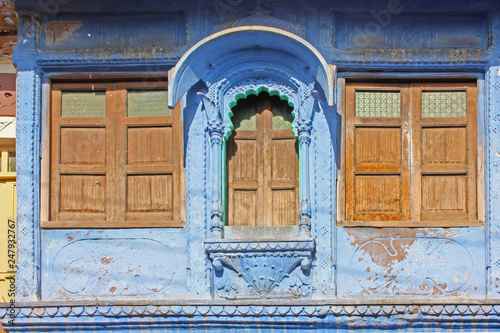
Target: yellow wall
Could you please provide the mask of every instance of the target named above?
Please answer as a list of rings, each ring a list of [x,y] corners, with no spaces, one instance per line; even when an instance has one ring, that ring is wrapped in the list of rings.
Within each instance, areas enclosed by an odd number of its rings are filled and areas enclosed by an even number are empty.
[[[13,147],[8,148],[4,147],[0,147],[0,152],[1,156],[0,163],[0,302],[9,302],[8,291],[10,283],[10,279],[5,279],[10,276],[15,270],[10,269],[8,265],[8,236],[8,219],[15,220],[16,212],[16,184],[15,177],[16,173],[9,170],[9,153],[14,151]]]

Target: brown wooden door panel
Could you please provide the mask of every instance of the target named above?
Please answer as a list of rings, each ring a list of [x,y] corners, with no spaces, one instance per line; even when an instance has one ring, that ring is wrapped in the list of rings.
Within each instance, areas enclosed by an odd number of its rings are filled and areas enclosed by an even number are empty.
[[[287,226],[296,225],[298,218],[298,211],[297,207],[296,192],[294,188],[289,190],[272,190],[272,206],[273,210],[272,219],[272,226]]]
[[[245,101],[233,109],[235,130],[227,142],[228,198],[228,225],[267,226],[293,225],[297,223],[298,201],[298,162],[297,143],[291,128],[292,117],[285,102],[281,102],[264,94],[258,96],[251,96]]]
[[[171,126],[164,126],[160,127],[127,127],[127,164],[149,164],[153,163],[164,164],[172,164],[173,160],[173,130]]]
[[[356,165],[371,165],[375,166],[386,165],[401,165],[402,155],[402,132],[400,127],[395,128],[375,127],[355,127],[355,138],[356,142],[355,147],[355,161]]]
[[[414,204],[415,212],[415,220],[441,221],[450,220],[477,220],[476,172],[476,87],[471,84],[426,84],[412,84],[412,116],[414,120],[412,128],[415,141],[413,155],[416,162],[414,169],[414,192],[418,194],[419,201]]]
[[[106,177],[101,175],[61,175],[60,180],[60,212],[99,213],[104,213],[106,210],[106,203],[105,199],[106,191]]]
[[[106,165],[106,128],[72,127],[62,127],[60,130],[60,150],[60,163],[63,165]]]
[[[232,181],[247,180],[258,181],[258,144],[257,139],[252,140],[248,139],[243,140],[239,139],[235,139],[232,143],[229,144],[228,154],[230,157],[230,161],[229,166],[231,171]]]
[[[231,225],[240,226],[253,226],[257,225],[257,191],[245,190],[232,190],[232,197],[230,201],[234,203],[230,207],[230,211]]]
[[[446,164],[450,163],[455,164],[463,164],[467,163],[467,127],[434,127],[432,128],[421,128],[422,144],[422,165],[431,164]]]
[[[289,139],[274,140],[270,141],[272,154],[271,155],[271,179],[276,181],[297,180],[297,173],[298,165],[296,141],[294,137]]]

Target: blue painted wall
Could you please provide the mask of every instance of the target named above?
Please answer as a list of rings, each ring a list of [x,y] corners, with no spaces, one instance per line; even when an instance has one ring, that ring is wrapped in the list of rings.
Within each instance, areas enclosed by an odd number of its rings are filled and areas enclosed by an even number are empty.
[[[442,329],[472,327],[498,327],[500,288],[500,8],[495,1],[348,1],[264,0],[265,12],[247,14],[256,8],[254,0],[180,1],[108,1],[16,0],[19,21],[19,42],[13,57],[18,70],[18,205],[19,263],[17,279],[18,325],[13,330],[66,328],[70,331],[117,330],[181,330],[204,327],[233,330],[241,323],[266,329],[345,328]],[[321,67],[308,48],[283,40],[283,45],[272,46],[280,40],[273,35],[252,39],[251,34],[230,36],[221,44],[208,44],[206,53],[196,55],[208,63],[190,64],[195,85],[190,84],[180,102],[183,111],[186,188],[186,227],[173,229],[40,230],[41,156],[47,142],[45,118],[48,113],[48,88],[53,75],[79,73],[142,73],[147,76],[172,70],[186,52],[201,39],[223,30],[250,24],[279,28],[307,40],[327,63],[337,67],[328,92],[320,83],[314,66]],[[340,133],[343,119],[343,81],[352,78],[373,79],[381,78],[476,79],[478,83],[478,127],[480,154],[484,155],[486,218],[484,227],[454,228],[337,228],[337,183],[342,150]],[[315,243],[311,252],[307,244],[289,243],[298,237],[296,230],[270,241],[255,231],[251,240],[233,239],[231,244],[223,243],[217,253],[233,258],[251,251],[265,264],[282,265],[279,256],[295,259],[289,274],[311,288],[306,296],[284,295],[273,300],[262,299],[245,302],[247,291],[241,291],[238,302],[217,294],[217,286],[234,283],[229,279],[219,280],[227,267],[216,270],[214,257],[207,253],[206,242],[212,240],[212,186],[215,180],[210,171],[216,160],[207,125],[213,119],[221,121],[220,132],[227,131],[228,97],[244,77],[248,86],[272,88],[286,95],[288,91],[299,112],[298,120],[309,118],[309,176],[300,183],[309,183],[310,238]],[[243,76],[230,68],[242,66],[243,60],[261,62]],[[308,84],[320,92],[309,116],[306,97],[312,93]],[[278,65],[287,67],[301,84],[289,83]],[[277,288],[293,289],[291,279],[285,277]],[[208,94],[210,104],[204,104],[198,92]],[[236,284],[247,283],[237,274],[232,274]],[[336,105],[329,107],[328,93],[332,93]],[[214,105],[217,114],[211,115],[207,105]],[[8,312],[0,307],[4,324]],[[226,58],[210,59],[217,52]]]

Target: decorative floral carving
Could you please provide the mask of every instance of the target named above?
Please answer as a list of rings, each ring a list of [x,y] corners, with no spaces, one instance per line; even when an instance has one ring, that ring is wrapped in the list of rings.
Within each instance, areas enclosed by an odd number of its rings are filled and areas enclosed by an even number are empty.
[[[154,240],[126,238],[127,239],[90,239],[80,240],[70,243],[61,249],[56,256],[52,268],[53,274],[56,278],[62,290],[68,293],[84,297],[109,297],[142,296],[160,292],[171,282],[176,273],[178,266],[175,256],[169,248],[163,244]],[[146,266],[143,261],[147,257],[159,257],[168,258],[168,265],[158,264]],[[98,276],[91,274],[94,272],[99,272]]]
[[[451,294],[463,288],[469,280],[472,274],[474,264],[471,254],[463,245],[452,239],[432,237],[413,237],[403,238],[385,237],[370,240],[360,246],[353,255],[350,264],[352,276],[359,284],[364,291],[373,294],[389,294],[429,296],[443,294]],[[449,259],[450,252],[461,258],[460,263]]]
[[[233,299],[272,298],[303,298],[311,295],[311,284],[310,277],[311,263],[313,259],[314,241],[298,241],[296,242],[245,242],[241,243],[227,242],[206,242],[206,248],[212,262],[213,268],[214,290],[218,298]]]

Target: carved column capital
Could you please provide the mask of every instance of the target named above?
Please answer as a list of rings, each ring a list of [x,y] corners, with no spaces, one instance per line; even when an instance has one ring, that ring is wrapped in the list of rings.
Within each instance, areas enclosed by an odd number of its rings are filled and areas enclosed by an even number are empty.
[[[209,120],[207,126],[207,130],[211,138],[216,138],[220,137],[222,140],[223,132],[223,126],[221,121],[217,119],[212,119],[214,120]]]
[[[298,120],[296,126],[299,139],[300,143],[303,144],[309,144],[311,139],[310,137],[312,128],[312,122],[311,120],[302,118]]]
[[[297,130],[299,135],[304,134],[310,135],[311,134],[312,126],[312,121],[309,119],[302,118],[298,120],[297,121]]]

